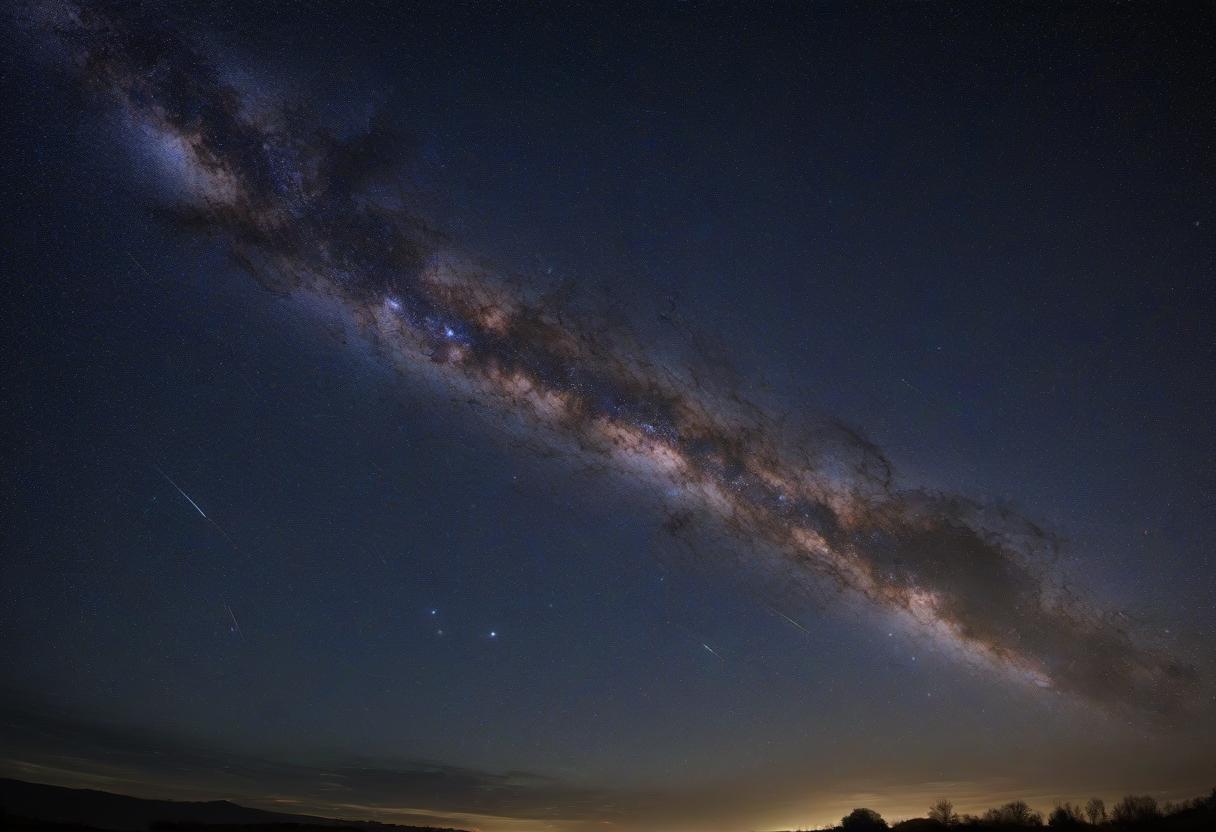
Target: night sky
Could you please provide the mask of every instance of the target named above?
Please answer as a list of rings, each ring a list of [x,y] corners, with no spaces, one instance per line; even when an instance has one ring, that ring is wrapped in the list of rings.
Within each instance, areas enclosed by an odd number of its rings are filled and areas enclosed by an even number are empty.
[[[1035,805],[1133,792],[1188,798],[1216,784],[1216,472],[1216,85],[1213,4],[901,4],[896,6],[707,4],[105,3],[11,3],[4,15],[0,135],[3,317],[0,584],[0,776],[154,797],[214,799],[315,814],[498,830],[744,830],[828,824],[859,804],[893,817],[919,815],[940,796],[969,812],[1017,798]]]

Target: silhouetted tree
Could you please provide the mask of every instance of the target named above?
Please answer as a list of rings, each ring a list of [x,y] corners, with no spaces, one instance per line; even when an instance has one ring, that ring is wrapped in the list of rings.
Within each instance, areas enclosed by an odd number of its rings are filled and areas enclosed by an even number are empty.
[[[902,820],[892,825],[893,832],[943,832],[943,825],[937,821],[924,817],[919,817]]]
[[[1096,825],[1105,822],[1107,818],[1106,810],[1104,802],[1101,798],[1093,797],[1087,803],[1085,809],[1085,813],[1090,824]]]
[[[983,817],[983,822],[996,825],[1034,827],[1043,825],[1041,814],[1031,809],[1024,801],[1014,801],[997,808],[988,810]]]
[[[930,807],[928,814],[929,819],[936,821],[944,825],[953,825],[959,823],[959,817],[954,811],[953,803],[947,799],[940,799]]]
[[[1081,809],[1067,802],[1056,807],[1049,815],[1048,824],[1052,829],[1078,829],[1085,825]]]
[[[880,832],[889,828],[887,823],[878,812],[867,808],[856,808],[848,815],[842,818],[841,825],[844,832]]]
[[[1170,828],[1179,832],[1208,832],[1216,828],[1216,790],[1207,796],[1189,801],[1182,804],[1170,818]]]
[[[1115,822],[1122,825],[1133,825],[1150,823],[1158,819],[1161,814],[1156,799],[1150,796],[1140,796],[1128,795],[1121,800],[1112,808],[1111,819]]]

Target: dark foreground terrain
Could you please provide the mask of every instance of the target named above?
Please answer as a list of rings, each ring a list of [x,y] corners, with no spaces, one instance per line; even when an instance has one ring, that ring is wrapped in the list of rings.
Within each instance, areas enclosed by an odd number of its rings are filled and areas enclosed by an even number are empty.
[[[1065,803],[1056,806],[1046,817],[1022,801],[1015,801],[988,810],[981,815],[958,814],[949,800],[940,800],[928,809],[927,817],[907,819],[890,824],[875,811],[865,808],[855,809],[833,828],[833,832],[994,832],[1022,832],[1035,829],[1068,830],[1078,832],[1216,832],[1216,788],[1207,796],[1177,803],[1160,804],[1151,796],[1126,796],[1109,807],[1097,797],[1080,804]]]
[[[193,802],[150,800],[86,789],[74,789],[0,778],[0,830],[45,830],[49,832],[87,832],[93,830],[155,830],[159,832],[294,832],[325,832],[332,829],[350,832],[464,832],[459,830],[342,820],[274,812],[246,807],[227,801]]]
[[[103,830],[136,830],[154,832],[406,832],[464,832],[445,828],[396,825],[280,813],[246,807],[227,801],[193,802],[150,800],[92,790],[66,788],[0,778],[0,830],[19,832],[99,832]],[[930,806],[926,816],[889,823],[873,810],[858,807],[833,828],[832,832],[1019,832],[1034,829],[1070,830],[1084,832],[1216,832],[1216,788],[1209,795],[1184,802],[1160,804],[1150,796],[1128,796],[1108,807],[1096,797],[1082,804],[1067,803],[1056,807],[1045,817],[1020,800],[994,808],[980,815],[957,814],[947,799]]]

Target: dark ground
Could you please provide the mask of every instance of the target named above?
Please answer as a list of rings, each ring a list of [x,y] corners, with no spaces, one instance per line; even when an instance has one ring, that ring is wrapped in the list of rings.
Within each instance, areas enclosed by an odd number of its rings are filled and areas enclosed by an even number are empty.
[[[336,829],[389,832],[455,832],[434,827],[407,826],[279,813],[246,807],[227,801],[192,802],[151,800],[93,790],[73,789],[0,778],[0,827],[8,829],[51,830],[144,830],[149,829],[197,832],[220,828],[228,832],[252,832],[256,830],[274,830],[280,832],[303,829],[313,832]]]

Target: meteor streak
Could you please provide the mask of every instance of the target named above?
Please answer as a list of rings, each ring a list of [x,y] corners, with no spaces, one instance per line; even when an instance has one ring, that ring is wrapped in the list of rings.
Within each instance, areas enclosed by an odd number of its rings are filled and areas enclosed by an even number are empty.
[[[649,355],[627,331],[610,328],[556,296],[521,287],[456,255],[407,206],[376,196],[365,186],[384,171],[369,149],[392,142],[379,128],[346,142],[302,121],[298,108],[252,106],[185,37],[150,19],[66,3],[47,3],[42,15],[84,81],[114,102],[139,129],[161,141],[191,196],[171,210],[172,218],[225,240],[236,259],[263,284],[279,291],[309,293],[328,299],[344,311],[395,366],[457,400],[477,402],[486,416],[575,458],[603,460],[670,510],[673,533],[703,526],[723,530],[746,545],[757,569],[778,569],[792,584],[825,580],[970,660],[1034,687],[1053,690],[1113,709],[1164,715],[1190,699],[1198,683],[1193,670],[1114,623],[1108,614],[1053,587],[1041,566],[1055,547],[1054,537],[1030,522],[961,497],[897,488],[891,464],[877,447],[849,428],[830,424],[798,440],[782,429],[780,415],[745,400],[737,391],[712,392],[694,370],[682,374]],[[160,473],[214,526],[198,504],[159,468]]]
[[[794,627],[806,634],[810,634],[810,630],[806,627],[788,615],[771,605],[766,604],[765,606],[776,615]]]
[[[209,517],[192,497],[185,491],[164,471],[160,467],[153,464],[152,466],[169,484],[173,486],[184,499],[197,511],[199,515],[216,529],[225,539],[229,544],[236,548],[236,544],[224,529],[213,519]]]
[[[206,514],[196,502],[165,472],[157,466],[153,466],[169,484],[173,486],[178,492],[199,514],[202,518],[212,522]]]
[[[229,604],[225,600],[224,606],[232,622],[232,631],[240,637],[242,641],[244,640],[243,633],[237,620]]]

